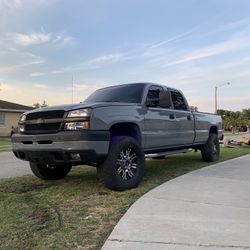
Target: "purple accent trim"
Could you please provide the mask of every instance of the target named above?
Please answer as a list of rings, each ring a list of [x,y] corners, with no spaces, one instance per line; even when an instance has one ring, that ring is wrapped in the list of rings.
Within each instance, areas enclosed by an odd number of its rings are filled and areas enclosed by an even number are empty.
[[[120,141],[123,137],[124,139],[124,136],[117,135],[113,135],[111,138],[111,143],[114,142]]]

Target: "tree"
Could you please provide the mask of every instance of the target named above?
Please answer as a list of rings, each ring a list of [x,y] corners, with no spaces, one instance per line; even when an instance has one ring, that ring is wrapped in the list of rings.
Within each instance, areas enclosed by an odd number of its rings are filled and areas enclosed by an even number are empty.
[[[243,109],[242,112],[243,116],[248,119],[250,120],[250,109]]]
[[[42,104],[38,103],[38,102],[33,104],[32,106],[35,108],[43,108],[48,106],[48,105],[44,99]]]
[[[196,112],[198,112],[198,107],[194,106],[190,106],[191,111]]]
[[[231,128],[240,128],[243,126],[250,126],[250,109],[245,109],[241,111],[231,111],[218,109],[218,115],[221,115],[223,120],[225,130],[231,130]]]

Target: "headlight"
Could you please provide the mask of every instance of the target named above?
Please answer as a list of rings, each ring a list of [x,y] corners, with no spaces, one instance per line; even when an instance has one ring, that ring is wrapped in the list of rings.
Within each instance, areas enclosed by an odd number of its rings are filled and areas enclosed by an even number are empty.
[[[26,119],[26,115],[23,114],[20,118],[20,122],[24,122]]]
[[[25,129],[24,126],[25,125],[21,125],[19,126],[19,130],[22,134],[23,133]]]
[[[90,129],[90,126],[89,121],[85,121],[81,122],[67,122],[65,125],[65,130],[83,130]]]
[[[65,125],[64,129],[67,130],[83,130],[90,129],[90,122],[85,120],[89,120],[89,118],[91,115],[91,109],[89,108],[84,108],[86,109],[81,109],[69,111],[67,118],[76,118],[76,121],[73,120],[75,119],[70,119],[70,121],[66,122]],[[81,120],[83,120],[80,118],[85,118],[82,122]],[[79,122],[79,117],[80,119],[80,121]],[[78,122],[77,120],[78,117]]]
[[[72,117],[70,118],[75,117],[89,117],[91,114],[91,109],[87,108],[88,109],[82,109],[70,111],[67,116],[68,117]]]

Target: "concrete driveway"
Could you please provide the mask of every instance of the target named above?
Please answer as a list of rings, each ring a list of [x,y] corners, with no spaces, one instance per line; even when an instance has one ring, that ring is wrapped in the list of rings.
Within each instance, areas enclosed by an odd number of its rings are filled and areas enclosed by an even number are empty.
[[[12,152],[1,152],[0,155],[0,178],[6,178],[10,177],[19,176],[30,174],[32,174],[32,173],[29,167],[29,163],[25,161],[19,160],[16,158]]]
[[[207,250],[237,250],[250,249],[250,154],[246,156],[210,166],[190,173],[169,181],[147,193],[133,204],[114,229],[102,249],[103,250],[131,250],[135,249],[146,250]]]

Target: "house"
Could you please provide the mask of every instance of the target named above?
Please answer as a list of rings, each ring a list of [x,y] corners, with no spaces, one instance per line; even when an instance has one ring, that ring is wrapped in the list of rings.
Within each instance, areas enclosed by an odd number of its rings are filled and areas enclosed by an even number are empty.
[[[11,134],[12,126],[17,127],[19,119],[22,113],[23,113],[29,110],[34,109],[32,107],[18,104],[1,100],[0,101],[0,136],[8,136]]]

